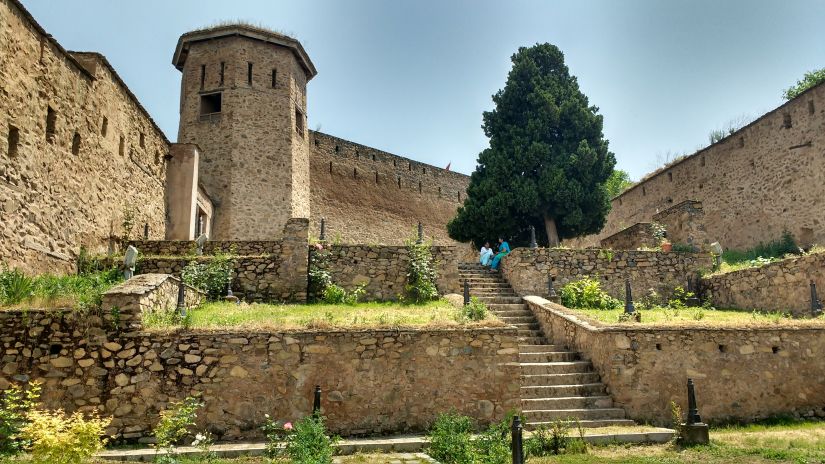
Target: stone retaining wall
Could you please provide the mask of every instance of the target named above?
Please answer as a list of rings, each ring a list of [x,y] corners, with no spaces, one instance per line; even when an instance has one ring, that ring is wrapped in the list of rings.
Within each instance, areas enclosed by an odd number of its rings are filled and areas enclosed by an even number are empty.
[[[703,297],[709,300],[717,307],[754,310],[790,312],[796,316],[810,315],[811,302],[810,295],[810,280],[816,283],[820,299],[825,298],[825,253],[817,253],[809,255],[780,261],[756,268],[745,269],[712,276],[702,279]]]
[[[366,287],[365,300],[395,300],[404,295],[409,263],[409,254],[405,246],[333,245],[329,249],[328,268],[332,275],[332,281],[350,291],[363,283]],[[458,264],[462,257],[461,248],[449,246],[433,246],[432,253],[438,274],[437,284],[440,294],[459,293],[461,289],[459,281]]]
[[[170,402],[200,394],[206,405],[197,420],[220,440],[259,440],[266,413],[278,419],[293,421],[311,413],[313,387],[320,384],[323,393],[323,411],[333,434],[356,435],[425,430],[438,413],[454,410],[484,423],[501,419],[507,411],[519,407],[516,329],[511,327],[404,330],[373,330],[321,332],[116,332],[99,318],[80,317],[71,311],[0,311],[0,389],[7,389],[11,383],[35,380],[44,382],[43,399],[46,408],[93,411],[115,418],[106,433],[117,439],[147,441],[160,413]]]
[[[571,281],[577,280],[585,276],[598,277],[605,291],[617,298],[624,298],[624,278],[630,278],[632,287],[638,296],[649,289],[654,289],[661,294],[668,296],[675,286],[686,286],[688,278],[700,270],[712,268],[712,261],[709,255],[696,253],[641,251],[621,251],[590,249],[582,250],[536,248],[538,249],[518,248],[502,260],[502,272],[519,295],[548,295],[548,275],[554,276],[556,289]]]
[[[653,248],[659,245],[654,235],[653,225],[650,223],[638,223],[601,240],[600,244],[601,248],[617,250],[634,250],[642,247]]]
[[[272,240],[270,241],[208,241],[204,244],[203,251],[204,255],[213,255],[217,253],[221,253],[248,256],[257,256],[281,253],[282,240]],[[137,248],[140,254],[146,256],[192,256],[196,254],[197,247],[194,241],[179,240],[142,241],[133,241],[129,243]]]
[[[526,297],[526,301],[537,317],[546,335],[557,343],[578,351],[594,365],[618,407],[623,407],[632,419],[662,425],[670,425],[669,402],[676,401],[686,413],[686,382],[688,378],[694,379],[701,416],[705,422],[715,423],[733,420],[749,421],[778,415],[793,414],[808,417],[825,417],[825,366],[820,355],[825,349],[825,329],[790,327],[736,328],[644,327],[606,327],[593,325],[574,316],[568,309],[538,297]]]

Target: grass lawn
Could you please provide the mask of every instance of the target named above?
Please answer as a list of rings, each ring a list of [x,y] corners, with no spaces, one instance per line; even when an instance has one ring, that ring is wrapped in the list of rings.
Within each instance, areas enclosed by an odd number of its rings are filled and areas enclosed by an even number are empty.
[[[58,276],[46,274],[35,276],[29,276],[17,270],[0,269],[0,309],[22,309],[39,308],[43,309],[66,308],[72,308],[80,310],[93,310],[99,308],[103,293],[123,280],[121,272],[115,270],[99,271],[81,275],[72,275]]]
[[[264,330],[277,329],[317,329],[322,330],[340,328],[353,329],[366,328],[441,327],[453,327],[465,325],[480,326],[494,326],[503,324],[488,312],[487,319],[477,322],[469,322],[461,317],[462,312],[445,300],[438,300],[420,305],[396,303],[360,303],[353,305],[310,304],[306,305],[249,304],[245,303],[237,304],[222,302],[208,303],[191,311],[190,328],[207,330],[238,329]],[[172,329],[180,326],[169,321],[144,318],[144,325],[150,329]]]
[[[548,464],[552,463],[569,464],[591,463],[654,464],[684,463],[707,464],[758,463],[825,463],[825,422],[804,422],[784,425],[753,425],[749,426],[711,429],[711,445],[683,449],[667,445],[632,446],[616,445],[600,447],[591,447],[586,455],[566,455],[549,458],[538,458],[527,460],[531,464]]]
[[[744,311],[720,309],[688,308],[676,310],[671,309],[657,308],[658,309],[640,311],[642,325],[709,326],[713,327],[726,326],[802,326],[825,327],[825,315],[815,319],[794,319],[783,313],[750,312]],[[571,313],[590,319],[601,324],[617,325],[639,325],[636,321],[626,322],[619,322],[619,318],[624,309],[609,310],[589,309],[569,309]]]

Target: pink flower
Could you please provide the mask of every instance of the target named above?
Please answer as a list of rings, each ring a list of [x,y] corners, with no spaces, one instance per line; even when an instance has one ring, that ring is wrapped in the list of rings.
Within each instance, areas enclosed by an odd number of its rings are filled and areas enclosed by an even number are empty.
[[[291,422],[286,422],[283,426],[284,430],[285,430],[289,431],[293,429],[293,426]]]
[[[316,243],[315,246],[316,249],[320,251],[324,250],[323,249],[323,245],[320,243]]]

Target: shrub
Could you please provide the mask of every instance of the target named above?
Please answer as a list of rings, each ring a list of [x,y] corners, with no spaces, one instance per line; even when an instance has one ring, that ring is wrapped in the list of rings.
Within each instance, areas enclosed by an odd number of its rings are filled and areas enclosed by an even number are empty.
[[[266,448],[267,455],[271,457],[279,457],[284,456],[289,457],[290,462],[297,464],[331,464],[334,451],[333,445],[338,439],[326,435],[324,416],[318,415],[307,416],[293,424],[289,422],[281,425],[270,419],[267,414],[267,420],[262,429],[268,441]]]
[[[564,454],[581,454],[586,452],[587,446],[582,437],[583,433],[579,425],[579,431],[580,437],[576,438],[569,437],[570,425],[569,421],[557,420],[551,423],[549,429],[543,425],[534,430],[532,436],[524,442],[525,453],[526,457],[535,457]]]
[[[156,455],[155,462],[165,464],[177,463],[175,456],[175,446],[188,436],[192,436],[198,409],[204,406],[199,398],[190,396],[179,402],[172,402],[168,408],[162,411],[160,419],[154,430],[154,435],[156,439],[156,451],[163,449],[166,453],[162,455]]]
[[[480,432],[472,442],[473,458],[473,463],[484,464],[509,464],[511,461],[511,424],[515,413],[510,411],[501,422],[491,424],[489,428]]]
[[[486,305],[475,297],[471,297],[468,305],[463,306],[461,315],[463,319],[473,321],[479,321],[483,320],[487,317],[488,309]]]
[[[181,272],[181,277],[183,282],[196,288],[204,292],[210,300],[218,300],[225,296],[234,266],[233,260],[227,255],[221,254],[217,254],[210,261],[201,263],[197,261],[191,261]]]
[[[315,244],[314,249],[310,249],[309,256],[309,267],[308,271],[309,279],[309,293],[314,302],[320,298],[325,300],[325,295],[327,287],[333,284],[331,273],[327,269],[330,252],[324,249],[323,244]]]
[[[20,385],[13,385],[0,395],[0,455],[17,454],[29,446],[28,440],[21,436],[22,430],[29,424],[28,413],[36,407],[39,401],[41,390],[41,383],[33,382],[26,391]]]
[[[416,303],[421,303],[438,298],[438,292],[436,284],[437,274],[431,252],[431,244],[427,242],[421,243],[416,243],[412,240],[408,240],[407,244],[407,248],[409,255],[409,265],[407,275],[407,283],[406,287],[407,297],[412,301]]]
[[[807,90],[825,81],[825,68],[811,71],[805,73],[802,79],[798,80],[797,83],[783,92],[783,97],[788,100],[790,100],[798,96]]]
[[[329,283],[323,291],[323,301],[328,304],[341,304],[356,305],[365,292],[365,285],[360,285],[350,292],[346,291],[344,288],[333,283]]]
[[[34,281],[31,277],[27,276],[21,271],[17,269],[10,270],[4,265],[0,270],[0,303],[7,305],[12,305],[17,304],[32,297],[34,289]]]
[[[101,437],[112,419],[101,419],[95,415],[86,420],[80,412],[76,412],[69,416],[62,410],[52,411],[31,410],[28,415],[29,422],[23,429],[23,434],[31,443],[31,462],[38,464],[80,464],[102,449],[105,441]]]
[[[617,299],[612,297],[602,290],[599,281],[588,277],[580,280],[571,282],[563,286],[560,291],[562,305],[570,308],[593,309],[601,309],[608,310],[621,308],[622,303]]]
[[[427,453],[437,461],[446,464],[460,464],[472,462],[473,452],[471,442],[472,423],[469,417],[463,416],[452,412],[439,414],[428,433],[430,441],[430,446]]]
[[[743,251],[735,250],[725,250],[722,255],[723,261],[729,264],[733,264],[751,261],[762,260],[766,260],[763,262],[754,262],[754,265],[768,264],[773,258],[781,258],[789,254],[800,254],[800,250],[791,232],[785,231],[780,238],[772,241],[760,243],[754,247]]]

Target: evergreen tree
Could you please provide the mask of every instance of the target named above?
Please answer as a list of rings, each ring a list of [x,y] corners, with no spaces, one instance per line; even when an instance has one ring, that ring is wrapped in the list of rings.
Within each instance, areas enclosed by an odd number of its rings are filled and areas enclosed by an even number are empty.
[[[602,133],[602,117],[595,106],[589,106],[587,97],[580,91],[575,77],[570,74],[561,51],[552,44],[538,44],[529,48],[522,47],[511,58],[513,64],[504,89],[493,96],[495,110],[484,113],[482,126],[491,144],[479,154],[478,166],[471,176],[467,199],[447,228],[451,237],[461,241],[471,240],[477,243],[503,236],[517,243],[527,242],[530,224],[535,226],[541,240],[554,246],[562,239],[598,232],[602,227],[610,207],[608,194],[604,184],[613,171],[615,160]]]

